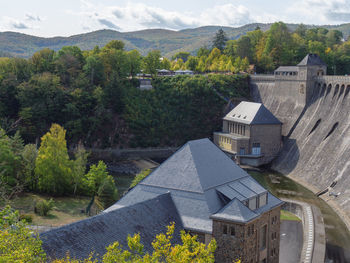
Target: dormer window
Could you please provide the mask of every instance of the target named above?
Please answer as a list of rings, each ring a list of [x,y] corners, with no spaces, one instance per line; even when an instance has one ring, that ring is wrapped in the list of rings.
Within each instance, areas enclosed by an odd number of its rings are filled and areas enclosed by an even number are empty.
[[[257,197],[252,197],[254,198],[249,199],[249,207],[248,205],[249,209],[253,210],[257,209]]]

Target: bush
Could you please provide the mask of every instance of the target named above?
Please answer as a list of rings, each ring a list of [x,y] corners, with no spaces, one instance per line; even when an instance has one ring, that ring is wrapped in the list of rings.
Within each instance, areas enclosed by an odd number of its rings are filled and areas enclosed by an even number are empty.
[[[19,217],[20,220],[23,221],[27,222],[28,223],[32,223],[32,216],[29,214],[21,214]]]
[[[37,213],[41,216],[47,216],[48,214],[54,206],[54,202],[53,199],[49,199],[51,200],[43,200],[38,202],[35,206],[35,213]]]
[[[149,169],[144,169],[146,170],[142,170],[139,174],[136,175],[131,184],[129,188],[133,188],[134,187],[147,176],[151,173],[151,170]]]

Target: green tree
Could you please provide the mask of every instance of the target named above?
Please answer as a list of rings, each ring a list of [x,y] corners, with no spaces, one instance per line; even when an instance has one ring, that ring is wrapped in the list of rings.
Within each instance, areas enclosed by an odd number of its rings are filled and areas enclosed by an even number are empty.
[[[103,64],[99,56],[94,54],[92,54],[86,58],[86,62],[83,68],[84,71],[89,80],[91,85],[97,85],[102,83],[104,79],[104,69]]]
[[[289,65],[292,60],[293,53],[292,52],[292,40],[291,35],[286,25],[282,22],[277,22],[272,25],[270,29],[267,33],[266,43],[265,45],[264,54],[271,57],[275,64],[275,67],[281,65]]]
[[[164,56],[161,62],[161,68],[164,69],[170,70],[171,68],[171,62],[165,57]]]
[[[247,36],[243,36],[237,40],[236,52],[234,53],[242,59],[246,57],[250,60],[251,60],[253,56],[252,51],[252,47],[250,38]]]
[[[53,124],[50,129],[51,130],[41,138],[41,143],[35,165],[35,175],[39,177],[38,187],[40,191],[56,195],[60,195],[69,193],[72,187],[71,182],[72,184],[72,166],[69,159],[65,137],[66,132],[59,124]]]
[[[118,192],[116,186],[115,187],[115,182],[112,176],[108,175],[102,182],[99,188],[98,189],[97,196],[98,194],[98,199],[101,203],[104,208],[107,208],[116,202],[118,196]]]
[[[182,59],[184,63],[185,63],[190,55],[190,53],[188,52],[181,51],[177,53],[173,56],[172,55],[172,60],[181,59]]]
[[[37,148],[35,144],[29,144],[25,145],[23,150],[22,152],[22,156],[24,168],[25,184],[26,188],[32,191],[37,191],[38,189],[38,182],[39,178],[36,176],[35,171],[35,163],[38,153],[38,152]]]
[[[98,190],[102,183],[109,175],[108,173],[106,164],[102,161],[99,161],[97,165],[95,164],[91,165],[89,171],[86,175],[86,177],[87,183],[91,190],[92,190],[93,194],[97,194]]]
[[[132,182],[131,183],[129,188],[133,188],[134,187],[141,181],[148,176],[151,172],[151,170],[150,169],[146,169],[144,170],[143,170],[135,176]]]
[[[62,86],[60,85],[60,81],[58,77],[50,73],[46,72],[46,73],[35,75],[31,78],[29,82],[25,82],[18,86],[18,93],[17,97],[20,103],[21,109],[19,115],[22,119],[21,134],[24,134],[24,138],[30,140],[43,133],[50,127],[51,123],[62,121],[64,118],[63,113],[64,105],[67,100],[66,93]]]
[[[131,77],[135,77],[139,72],[140,74],[141,68],[141,64],[142,58],[140,54],[137,50],[132,50],[127,53],[129,61],[130,67],[130,75]]]
[[[75,154],[75,160],[72,161],[72,176],[73,190],[73,194],[76,195],[78,189],[81,194],[85,194],[85,192],[88,186],[86,186],[85,173],[86,169],[87,161],[89,154],[82,145],[79,145],[75,151],[74,156]]]
[[[196,69],[198,65],[198,58],[193,56],[190,56],[186,62],[185,64],[186,68],[190,69],[188,70],[196,71]]]
[[[198,242],[196,236],[192,236],[184,231],[181,232],[181,236],[182,244],[172,245],[171,241],[173,237],[175,227],[172,223],[167,229],[166,234],[158,234],[152,244],[153,250],[152,254],[144,253],[144,247],[140,242],[140,235],[136,233],[133,237],[128,236],[128,250],[123,250],[118,241],[107,247],[107,251],[103,258],[103,263],[122,262],[142,262],[146,263],[155,262],[167,262],[171,263],[190,262],[215,262],[214,254],[216,247],[216,242],[213,238],[208,245]]]
[[[161,54],[159,50],[153,50],[152,52],[151,50],[143,60],[143,65],[144,73],[147,73],[153,75],[151,76],[156,76],[158,68],[159,70],[161,66],[161,60],[160,62]]]
[[[217,48],[221,51],[223,51],[225,47],[226,43],[228,39],[226,35],[226,34],[222,28],[220,28],[216,34],[213,40],[213,44],[212,46],[213,48]]]
[[[118,40],[113,40],[109,42],[104,46],[103,50],[104,49],[109,49],[122,50],[120,51],[124,50],[124,48],[125,44],[122,41]]]
[[[41,50],[34,53],[30,60],[29,60],[31,64],[33,72],[36,73],[40,73],[49,72],[54,73],[54,63],[55,51],[47,48],[45,48]]]
[[[8,206],[0,211],[0,262],[25,262],[42,263],[46,262],[46,256],[42,248],[42,242],[37,235],[33,235],[32,231],[27,228],[25,222],[19,221],[19,215],[18,211],[14,211]]]

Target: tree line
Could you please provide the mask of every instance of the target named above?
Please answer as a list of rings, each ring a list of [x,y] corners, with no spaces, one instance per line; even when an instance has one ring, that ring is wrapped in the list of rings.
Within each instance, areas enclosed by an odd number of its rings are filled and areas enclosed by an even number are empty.
[[[261,73],[270,73],[279,66],[294,65],[298,63],[309,53],[317,54],[328,64],[328,74],[335,74],[342,75],[350,73],[350,40],[344,41],[342,32],[338,30],[329,30],[321,27],[317,28],[308,28],[302,24],[297,27],[295,31],[289,30],[286,24],[282,22],[278,22],[271,25],[270,29],[264,32],[258,27],[253,31],[249,32],[235,40],[228,40],[225,33],[222,29],[218,31],[213,40],[212,47],[208,48],[204,47],[199,49],[196,55],[191,54],[187,52],[180,52],[174,55],[171,68],[175,70],[180,68],[193,70],[199,72],[222,71],[228,71],[232,72],[247,71],[249,65],[255,65],[256,72]]]
[[[1,128],[0,131],[0,200],[8,200],[12,198],[17,194],[24,191],[43,193],[53,196],[81,195],[88,196],[96,196],[103,207],[106,208],[111,205],[117,200],[118,194],[115,184],[114,178],[108,174],[106,165],[103,161],[99,161],[98,164],[92,164],[87,171],[87,162],[88,154],[83,146],[78,146],[75,150],[72,159],[68,154],[67,145],[65,137],[66,132],[62,127],[57,124],[53,124],[49,131],[41,139],[41,143],[39,149],[33,144],[24,144],[18,132],[13,136],[7,136]]]

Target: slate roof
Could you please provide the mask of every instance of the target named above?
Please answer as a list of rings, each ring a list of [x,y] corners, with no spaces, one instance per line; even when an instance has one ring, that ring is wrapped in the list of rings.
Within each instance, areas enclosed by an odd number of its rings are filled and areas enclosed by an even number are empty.
[[[170,192],[173,201],[181,219],[185,229],[208,233],[212,233],[212,221],[210,216],[217,213],[227,205],[233,198],[243,201],[268,191],[261,186],[247,173],[236,164],[230,158],[208,139],[202,139],[200,140],[190,141],[181,148],[120,200],[116,204],[104,211],[107,212],[134,204],[154,197],[163,193]],[[268,204],[254,211],[258,215],[267,211],[275,206],[283,204],[279,199],[268,198]],[[241,214],[231,214],[232,221],[250,218],[251,211],[248,207],[247,209],[241,209]]]
[[[152,252],[151,243],[157,234],[166,232],[166,226],[172,222],[176,222],[173,243],[181,243],[179,231],[183,228],[182,223],[172,200],[170,193],[159,195],[152,199],[119,209],[105,213],[43,233],[40,236],[43,242],[43,248],[49,257],[53,259],[65,257],[68,250],[71,257],[80,259],[87,258],[92,251],[101,256],[106,252],[105,247],[117,240],[124,248],[127,248],[127,236],[136,233],[140,233],[141,241],[146,251]]]
[[[260,215],[256,213],[243,204],[236,198],[235,198],[230,202],[223,208],[217,213],[211,216],[212,219],[219,219],[226,220],[230,221],[234,219],[234,221],[239,222],[247,222],[259,216]]]
[[[325,62],[316,54],[307,54],[304,58],[297,66],[311,66],[318,65],[327,66]]]
[[[250,125],[269,124],[282,124],[262,103],[249,102],[244,101],[239,104],[223,118],[227,120],[241,123]]]
[[[285,72],[295,72],[299,71],[299,68],[296,66],[282,66],[278,67],[275,71],[280,72],[280,71]]]
[[[105,253],[105,247],[117,240],[123,247],[127,249],[127,236],[139,232],[146,251],[152,251],[151,243],[157,234],[165,232],[165,227],[175,221],[175,232],[173,243],[181,243],[179,232],[183,229],[212,234],[212,218],[244,223],[251,220],[275,207],[280,206],[283,202],[269,193],[208,139],[194,140],[187,143],[130,191],[119,201],[99,215],[43,233],[40,236],[43,241],[43,247],[48,256],[53,259],[62,258],[69,252],[72,258],[87,258],[93,250],[97,258]],[[262,194],[267,194],[267,204],[254,210],[249,209],[244,203],[251,198],[255,198]]]

